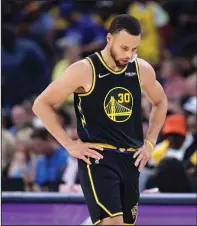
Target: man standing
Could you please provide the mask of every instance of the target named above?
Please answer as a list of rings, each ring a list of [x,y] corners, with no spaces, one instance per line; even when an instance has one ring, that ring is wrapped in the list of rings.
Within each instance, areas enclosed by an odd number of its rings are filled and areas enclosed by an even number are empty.
[[[141,32],[140,25],[137,19],[128,15],[119,15],[112,21],[107,38],[107,46],[100,52],[96,52],[85,59],[72,64],[64,73],[62,77],[51,84],[37,99],[34,104],[33,109],[34,113],[42,120],[46,127],[62,146],[66,148],[71,155],[79,159],[79,174],[81,184],[89,210],[93,224],[113,225],[134,224],[137,216],[138,201],[139,197],[138,184],[139,173],[151,156],[151,151],[155,144],[166,115],[167,107],[167,99],[161,86],[156,80],[155,72],[151,66],[145,60],[136,58],[136,52],[140,42]],[[61,126],[55,113],[53,106],[63,101],[73,92],[75,93],[75,104],[80,142],[72,141]],[[144,143],[143,135],[141,117],[141,88],[153,105],[150,118],[149,129]]]

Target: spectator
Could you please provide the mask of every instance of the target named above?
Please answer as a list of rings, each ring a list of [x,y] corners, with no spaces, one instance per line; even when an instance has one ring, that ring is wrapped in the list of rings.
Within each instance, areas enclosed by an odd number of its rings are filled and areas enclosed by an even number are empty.
[[[3,107],[11,107],[17,104],[20,104],[23,100],[41,92],[45,88],[49,81],[47,78],[47,67],[44,55],[39,46],[35,43],[29,40],[25,39],[17,38],[15,29],[12,25],[4,24],[2,29],[2,68],[3,90]]]
[[[30,151],[31,141],[31,134],[33,130],[31,127],[26,126],[21,128],[16,132],[16,151],[14,152],[12,160],[8,163],[6,167],[6,171],[4,171],[4,177],[7,178],[6,185],[3,187],[9,190],[9,188],[11,182],[13,188],[11,189],[17,189],[17,188],[20,182],[21,184],[21,189],[27,191],[31,191],[32,189],[32,183],[34,176],[34,165],[33,156],[32,156]]]
[[[96,51],[101,49],[104,45],[106,41],[105,38],[105,33],[102,27],[93,22],[93,21],[89,15],[84,15],[83,17],[80,11],[76,8],[68,14],[68,19],[70,23],[70,24],[66,30],[66,37],[63,42],[65,45],[65,43],[69,45],[76,45],[80,46],[80,50],[81,54],[82,57],[86,56]]]
[[[39,186],[41,190],[56,191],[57,191],[60,184],[63,183],[61,179],[62,174],[67,164],[69,154],[68,153],[50,134],[47,130],[43,128],[38,128],[40,129],[36,129],[32,135],[33,149],[36,154],[41,154],[41,157],[37,160],[35,172],[35,183]]]
[[[145,0],[138,0],[131,4],[128,9],[128,14],[137,17],[140,22],[142,29],[142,37],[139,50],[139,56],[144,59],[148,61],[150,63],[156,66],[159,64],[160,60],[161,43],[164,41],[160,39],[163,37],[158,34],[160,34],[163,27],[167,25],[169,21],[167,12],[158,4],[156,2]]]
[[[171,115],[167,116],[166,120],[162,129],[163,141],[157,145],[152,153],[152,158],[154,163],[158,163],[164,158],[168,157],[172,157],[178,159],[178,160],[183,161],[186,154],[186,151],[193,141],[193,136],[192,138],[191,134],[187,134],[186,126],[186,122],[184,116],[182,115],[178,115],[174,114],[176,115]]]
[[[161,67],[160,75],[163,80],[163,82],[162,82],[164,90],[168,99],[168,110],[174,113],[179,113],[182,111],[181,110],[179,106],[179,98],[184,95],[188,93],[188,89],[184,78],[183,78],[179,64],[176,62],[172,60],[166,60],[162,62]]]
[[[52,74],[52,81],[57,80],[55,79],[59,78],[69,65],[70,65],[81,59],[80,56],[80,48],[79,46],[75,46],[69,45],[65,49],[64,56],[58,61],[54,67]]]
[[[50,73],[55,61],[55,50],[54,46],[55,32],[55,21],[48,11],[48,9],[51,4],[50,2],[45,2],[39,1],[41,2],[37,2],[37,7],[35,7],[33,11],[26,15],[32,22],[29,24],[28,28],[29,32],[29,36],[35,41],[36,41],[41,48],[44,53],[47,60],[48,65],[50,68]]]
[[[63,173],[62,178],[66,185],[64,185],[60,187],[60,191],[69,192],[80,192],[81,190],[80,188],[79,190],[79,185],[78,168],[78,163],[77,159],[69,155],[68,162],[67,166]],[[67,133],[72,140],[77,140],[78,138],[77,129],[70,126],[66,130]]]
[[[152,188],[158,188],[160,192],[171,193],[189,193],[192,191],[190,182],[186,172],[181,162],[178,160],[174,158],[164,158],[159,164],[154,175],[151,177],[149,179],[146,187],[147,189]]]
[[[23,106],[21,105],[17,105],[13,107],[11,111],[11,117],[13,125],[9,130],[12,134],[15,134],[18,128],[20,128],[26,121],[27,123],[27,115],[25,110]]]
[[[196,120],[197,110],[197,97],[190,97],[183,106],[183,107],[185,114],[187,126],[188,132],[191,133],[193,138],[191,143],[187,149],[184,158],[185,161],[184,162],[186,167],[189,168],[193,168],[197,166],[197,124]]]
[[[34,98],[29,99],[25,100],[24,100],[22,104],[22,105],[25,110],[27,116],[27,120],[30,121],[34,120],[35,116],[35,115],[32,110],[32,107]]]
[[[195,72],[186,79],[186,85],[188,88],[188,94],[190,94],[192,96],[197,96],[197,73]]]
[[[96,4],[96,9],[97,7],[96,13],[97,14],[93,15],[93,19],[98,25],[103,27],[103,28],[106,33],[106,35],[108,31],[111,23],[114,18],[114,17],[118,15],[116,12],[115,8],[115,1],[97,1]],[[118,9],[120,10],[120,6]]]
[[[66,69],[67,68],[72,64],[81,59],[80,54],[80,47],[76,45],[77,46],[68,45],[65,50],[64,56],[57,62],[53,69],[52,74],[52,81],[53,81],[59,78]],[[74,94],[70,95],[68,99],[66,100],[64,104],[68,104],[69,103],[73,104],[74,102]]]
[[[191,0],[186,2],[185,0],[181,0],[177,1],[165,1],[163,5],[165,9],[168,13],[170,17],[171,24],[174,32],[173,39],[176,42],[182,39],[182,40],[190,36],[192,36],[196,34],[196,27],[197,21],[196,17],[197,13],[197,4],[196,0]]]
[[[2,157],[2,171],[4,171],[4,169],[10,162],[13,156],[15,151],[15,147],[16,141],[14,135],[13,135],[4,128],[2,128],[2,147],[1,151]]]

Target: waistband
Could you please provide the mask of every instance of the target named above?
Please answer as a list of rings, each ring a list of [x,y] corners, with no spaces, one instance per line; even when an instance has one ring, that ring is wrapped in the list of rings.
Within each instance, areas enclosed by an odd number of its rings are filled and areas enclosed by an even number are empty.
[[[133,148],[119,148],[112,145],[101,143],[92,143],[86,142],[89,144],[93,144],[97,146],[102,147],[104,150],[117,152],[120,153],[129,153],[137,151],[137,149]]]

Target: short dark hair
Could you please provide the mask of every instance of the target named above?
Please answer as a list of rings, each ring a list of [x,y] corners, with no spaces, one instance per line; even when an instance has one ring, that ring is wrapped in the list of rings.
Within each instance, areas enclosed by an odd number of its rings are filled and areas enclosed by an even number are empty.
[[[38,138],[42,140],[46,141],[50,138],[52,138],[52,136],[48,131],[47,129],[43,128],[36,128],[33,132],[31,138],[33,139]]]
[[[114,34],[116,34],[123,30],[127,31],[128,33],[132,35],[137,36],[141,34],[141,27],[139,21],[134,17],[127,14],[123,14],[115,17],[112,22],[109,29],[109,33]]]

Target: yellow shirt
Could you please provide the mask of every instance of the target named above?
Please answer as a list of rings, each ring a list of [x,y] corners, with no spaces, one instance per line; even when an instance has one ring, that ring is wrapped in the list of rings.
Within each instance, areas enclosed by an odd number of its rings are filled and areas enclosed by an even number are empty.
[[[52,75],[52,82],[59,78],[63,73],[69,65],[67,61],[65,60],[67,59],[62,59],[64,60],[59,60],[61,61],[57,62],[53,70]],[[67,100],[66,100],[64,104],[67,103],[73,103],[74,101],[74,96],[73,94],[69,96]]]
[[[132,3],[127,12],[131,15],[136,17],[139,21],[141,25],[142,31],[142,37],[140,46],[139,51],[139,57],[140,57],[152,64],[156,64],[155,65],[159,63],[159,35],[156,24],[155,23],[154,14],[153,9],[154,11],[155,4],[152,2],[150,2],[142,9],[138,3]]]
[[[168,140],[164,140],[155,147],[152,153],[152,157],[153,161],[157,164],[164,158],[168,150],[169,146],[169,142]]]

